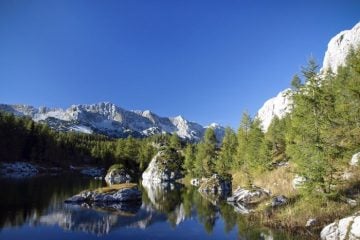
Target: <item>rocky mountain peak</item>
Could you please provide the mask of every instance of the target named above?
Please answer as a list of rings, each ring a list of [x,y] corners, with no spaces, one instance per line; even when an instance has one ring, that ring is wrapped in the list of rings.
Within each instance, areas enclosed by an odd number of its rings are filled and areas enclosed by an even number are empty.
[[[352,48],[360,47],[360,21],[353,28],[349,30],[345,30],[341,32],[331,39],[329,43],[328,42],[328,47],[324,57],[323,66],[321,71],[325,71],[330,69],[334,72],[337,72],[337,68],[345,63],[346,58]]]
[[[330,69],[336,73],[338,67],[344,64],[347,56],[352,48],[360,47],[360,21],[350,30],[346,30],[341,32],[331,39],[324,57],[323,66],[319,73],[325,72]],[[262,107],[258,111],[257,116],[262,122],[264,131],[268,131],[267,130],[274,116],[278,116],[280,118],[284,117],[287,113],[291,111],[291,100],[290,96],[291,90],[289,89],[285,89],[276,96],[266,101]]]

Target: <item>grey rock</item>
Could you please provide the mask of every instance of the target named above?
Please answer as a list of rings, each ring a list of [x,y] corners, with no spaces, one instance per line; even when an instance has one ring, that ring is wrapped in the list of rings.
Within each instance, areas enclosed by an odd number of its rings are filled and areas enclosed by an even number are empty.
[[[320,234],[322,240],[346,240],[344,239],[351,240],[360,239],[360,216],[357,214],[351,216],[343,218],[328,225],[323,228]]]
[[[66,200],[65,199],[65,203],[79,204],[84,203],[117,203],[122,202],[137,201],[141,200],[141,192],[136,188],[124,188],[119,190],[111,191],[104,193],[99,193],[95,191],[84,191]]]
[[[278,196],[277,196],[272,199],[271,206],[273,207],[277,207],[285,205],[288,203],[288,197],[287,199],[284,195],[280,195]]]
[[[129,173],[124,169],[113,169],[109,171],[108,172],[105,177],[105,180],[109,185],[123,183],[127,183],[131,182],[132,179]]]
[[[351,166],[358,166],[358,165],[360,158],[360,152],[359,152],[355,154],[354,154],[351,159],[349,163]]]
[[[305,227],[311,227],[317,224],[317,219],[313,218],[310,218],[306,223]]]
[[[172,182],[177,180],[183,177],[183,176],[180,170],[181,170],[181,166],[174,167],[174,165],[178,165],[175,161],[174,159],[164,159],[165,155],[165,151],[159,151],[152,159],[147,168],[143,173],[142,176],[143,181],[148,182],[157,183],[168,182]]]
[[[294,189],[297,189],[301,187],[305,184],[306,180],[306,178],[302,176],[296,175],[292,182],[292,185]]]
[[[239,187],[234,191],[232,196],[228,198],[227,199],[228,202],[238,202],[246,204],[252,204],[257,203],[267,198],[271,195],[270,191],[265,189],[253,186],[252,189],[247,189]]]

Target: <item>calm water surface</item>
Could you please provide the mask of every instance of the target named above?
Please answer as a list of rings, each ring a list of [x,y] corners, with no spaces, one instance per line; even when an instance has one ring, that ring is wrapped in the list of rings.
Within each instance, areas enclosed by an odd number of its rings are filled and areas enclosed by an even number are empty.
[[[0,239],[147,239],[292,239],[293,237],[285,234],[258,227],[248,224],[242,216],[234,211],[233,207],[223,202],[214,202],[202,196],[192,187],[188,188],[181,186],[169,186],[165,188],[141,186],[142,196],[142,202],[134,205],[127,209],[94,209],[66,204],[62,202],[67,198],[85,189],[96,188],[105,185],[104,182],[81,176],[73,175],[61,175],[59,176],[45,176],[28,179],[0,179],[1,192],[0,203]]]

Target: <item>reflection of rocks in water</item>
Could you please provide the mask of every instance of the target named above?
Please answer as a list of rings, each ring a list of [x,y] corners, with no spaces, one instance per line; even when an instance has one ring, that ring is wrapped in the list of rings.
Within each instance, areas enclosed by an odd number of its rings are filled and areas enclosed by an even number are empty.
[[[147,180],[143,180],[142,185],[146,192],[147,196],[151,203],[154,208],[158,210],[168,212],[174,210],[176,206],[180,204],[181,198],[181,194],[180,190],[183,186],[182,184],[175,182],[169,182],[155,183]]]
[[[143,180],[142,185],[147,195],[148,200],[149,204],[143,204],[143,207],[153,212],[158,211],[165,213],[167,216],[167,220],[173,224],[177,225],[184,221],[186,217],[183,203],[182,202],[181,192],[182,184],[175,182],[169,182],[155,183],[151,181]]]
[[[72,231],[79,231],[93,234],[97,235],[101,235],[108,234],[110,230],[117,222],[117,216],[94,211],[88,209],[84,209],[79,207],[73,207],[64,210],[64,211],[55,212],[48,215],[41,216],[38,221],[40,224],[53,225],[57,225],[65,230]]]
[[[234,211],[241,214],[246,214],[250,213],[251,209],[249,207],[242,203],[238,202],[229,202],[230,205],[234,207]]]
[[[40,217],[38,220],[34,220],[33,224],[57,225],[67,231],[79,231],[89,233],[100,236],[108,234],[113,229],[121,228],[125,227],[140,228],[144,229],[145,228],[153,223],[166,221],[166,218],[164,214],[160,214],[156,212],[150,212],[145,209],[140,208],[136,213],[132,213],[119,211],[113,211],[109,212],[102,208],[95,211],[93,207],[89,208],[81,207],[79,206],[67,205],[63,211],[60,210]],[[113,210],[120,207],[113,205]]]
[[[217,206],[221,203],[220,202],[224,200],[224,197],[221,195],[217,195],[213,194],[200,191],[199,192],[201,196],[202,197],[211,203],[212,205]]]
[[[82,207],[88,208],[92,208],[96,210],[101,210],[110,212],[126,216],[131,216],[135,215],[140,208],[141,206],[141,201],[136,201],[134,202],[125,202],[113,203],[95,202],[90,204],[86,203],[81,204]]]

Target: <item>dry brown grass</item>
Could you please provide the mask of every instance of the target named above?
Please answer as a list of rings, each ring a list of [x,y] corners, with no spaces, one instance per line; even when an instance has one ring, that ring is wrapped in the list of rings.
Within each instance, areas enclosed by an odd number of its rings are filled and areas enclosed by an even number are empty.
[[[93,191],[100,193],[107,193],[120,190],[121,189],[130,188],[134,188],[138,185],[134,183],[123,183],[121,184],[116,184],[109,186],[96,189]]]
[[[279,167],[273,170],[255,174],[254,179],[254,184],[259,187],[265,188],[270,190],[273,195],[279,195],[292,196],[296,194],[296,190],[292,189],[292,181],[294,177],[293,168],[291,164],[286,166]],[[247,182],[247,178],[243,172],[238,171],[232,174],[233,179],[232,183],[234,191],[238,186],[242,186],[242,187],[246,186]]]
[[[316,226],[311,229],[320,231],[325,225],[350,214],[353,210],[349,205],[343,202],[331,201],[324,198],[299,198],[297,201],[282,208],[280,208],[275,211],[273,211],[271,217],[263,218],[262,221],[266,225],[278,228],[283,228],[291,230],[300,229],[305,229],[306,222],[311,218],[315,218],[317,222]]]

